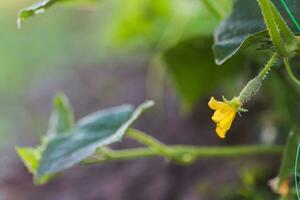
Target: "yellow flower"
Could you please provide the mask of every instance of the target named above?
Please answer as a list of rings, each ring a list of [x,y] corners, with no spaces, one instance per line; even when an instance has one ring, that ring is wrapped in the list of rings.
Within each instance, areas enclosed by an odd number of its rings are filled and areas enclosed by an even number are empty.
[[[213,117],[212,115],[212,120],[216,123],[217,127],[216,128],[216,132],[220,138],[225,138],[226,134],[226,133],[230,128],[233,121],[235,117],[237,112],[239,111],[241,104],[240,100],[237,98],[232,99],[234,100],[228,101],[224,99],[224,101],[218,101],[213,98],[212,96],[208,104],[211,109],[215,110]]]

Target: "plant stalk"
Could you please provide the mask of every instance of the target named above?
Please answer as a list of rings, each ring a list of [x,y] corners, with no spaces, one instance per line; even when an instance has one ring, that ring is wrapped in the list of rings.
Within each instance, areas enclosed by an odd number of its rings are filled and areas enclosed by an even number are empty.
[[[129,129],[126,134],[127,137],[132,139],[146,146],[147,146],[159,155],[169,158],[170,158],[169,147],[156,139],[147,134],[135,129]]]
[[[300,85],[300,81],[294,74],[291,68],[291,66],[288,58],[284,58],[283,61],[284,59],[284,63],[289,76],[290,76],[290,77],[296,84]]]
[[[259,74],[258,76],[263,80],[265,79],[272,67],[276,62],[279,56],[278,53],[275,52],[269,60],[262,70]]]
[[[241,146],[219,147],[202,147],[192,146],[174,145],[172,146],[168,146],[168,152],[171,157],[177,158],[181,158],[186,159],[182,164],[190,163],[198,159],[203,158],[219,158],[238,157],[259,155],[266,154],[271,154],[278,155],[282,154],[284,147],[279,145],[247,145]],[[152,157],[163,156],[152,148],[147,147],[145,148],[135,148],[123,150],[111,150],[107,152],[104,156],[100,154],[96,154],[89,158],[83,161],[82,164],[97,164],[111,162],[116,161],[120,161]],[[189,162],[187,162],[189,158],[191,162]]]
[[[254,95],[258,92],[262,85],[262,81],[266,78],[271,68],[276,62],[279,55],[275,52],[272,56],[259,74],[254,78],[248,82],[244,88],[243,88],[238,97],[240,100],[242,105],[249,101]]]
[[[287,54],[282,37],[281,36],[280,31],[273,12],[272,3],[270,0],[257,0],[261,9],[265,23],[267,27],[269,34],[277,52],[282,56],[287,56]]]

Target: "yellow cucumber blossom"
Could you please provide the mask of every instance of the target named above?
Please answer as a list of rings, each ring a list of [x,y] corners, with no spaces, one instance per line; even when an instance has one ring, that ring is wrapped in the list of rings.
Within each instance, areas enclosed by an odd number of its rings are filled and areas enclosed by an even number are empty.
[[[213,97],[211,97],[210,102],[209,100],[208,106],[215,111],[212,117],[212,120],[216,123],[217,127],[216,128],[216,132],[220,138],[225,138],[227,132],[230,128],[235,117],[237,112],[241,111],[245,111],[241,108],[241,103],[240,99],[236,97],[229,101],[224,98],[223,97],[223,101],[218,101]]]
[[[216,128],[216,132],[220,138],[225,138],[228,130],[229,130],[236,115],[236,113],[248,111],[241,107],[250,100],[258,91],[262,87],[262,82],[267,76],[272,66],[276,63],[278,56],[279,55],[275,52],[258,75],[247,83],[238,96],[229,101],[223,97],[223,101],[216,101],[212,96],[208,104],[211,109],[215,110],[214,114],[211,119],[216,123],[217,127]]]

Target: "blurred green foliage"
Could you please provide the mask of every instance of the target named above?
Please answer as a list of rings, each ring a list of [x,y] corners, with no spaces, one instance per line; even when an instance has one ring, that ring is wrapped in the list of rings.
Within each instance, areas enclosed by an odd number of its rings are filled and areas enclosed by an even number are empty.
[[[22,30],[18,31],[15,23],[18,11],[25,7],[24,2],[18,1],[12,2],[6,1],[0,9],[0,35],[2,39],[0,45],[0,86],[2,103],[0,108],[6,111],[0,114],[0,122],[6,122],[17,116],[24,116],[26,112],[22,104],[17,102],[20,98],[24,98],[37,79],[48,79],[44,74],[55,73],[57,79],[63,78],[70,70],[93,63],[99,63],[118,55],[128,55],[133,54],[145,56],[150,60],[158,56],[165,59],[167,68],[177,91],[185,107],[189,109],[199,101],[202,96],[213,93],[216,86],[228,86],[229,80],[239,75],[242,80],[244,75],[241,70],[248,71],[249,77],[254,75],[253,69],[262,64],[254,57],[238,57],[220,69],[214,64],[211,50],[212,40],[211,36],[219,21],[200,1],[162,0],[134,0],[130,1],[116,0],[114,1],[98,1],[92,5],[84,5],[85,10],[75,5],[71,7],[55,7],[37,18],[31,18],[24,22]],[[260,33],[265,30],[262,18],[258,16],[259,12],[258,7],[252,0],[246,1],[239,0],[237,3],[232,15],[219,26],[215,35],[215,39],[219,48],[224,44],[226,49],[219,49],[219,64],[235,54],[249,37],[249,33],[255,35],[246,46],[256,43],[257,39],[269,45],[270,41],[265,33]],[[290,88],[289,82],[285,79],[282,71],[275,69],[278,74],[268,80],[270,84],[266,91],[269,95],[269,103],[267,99],[260,100],[266,105],[270,105],[276,109],[270,111],[285,120],[276,127],[285,126],[284,130],[290,128],[289,122],[297,121],[299,114],[293,110],[294,102],[298,101],[299,90]],[[239,191],[242,199],[261,199],[253,192],[258,190],[256,179],[252,178],[252,172],[245,172],[243,179],[244,188]],[[14,123],[3,123],[0,127],[0,135],[14,132]],[[29,7],[29,12],[21,14],[23,19],[33,14],[31,9],[35,7]],[[292,161],[285,156],[283,166],[291,166]],[[252,6],[240,12],[248,2]],[[36,161],[35,155],[29,153],[28,157]],[[96,11],[87,13],[87,10],[92,8]],[[288,177],[290,173],[284,172],[284,178]],[[230,82],[230,87],[235,88],[235,84]],[[220,4],[226,1],[220,0]],[[252,25],[250,31],[248,25]],[[298,9],[294,4],[293,8]],[[234,29],[232,25],[237,25]],[[246,66],[243,70],[241,66]],[[227,29],[239,30],[233,31]],[[229,6],[226,10],[230,10]]]
[[[21,118],[25,115],[26,109],[16,100],[25,98],[29,91],[35,83],[43,79],[54,82],[54,80],[47,80],[48,77],[63,79],[72,69],[103,62],[117,55],[124,55],[137,54],[151,59],[156,53],[160,52],[185,39],[197,34],[207,35],[212,33],[218,21],[211,13],[207,11],[199,1],[143,0],[134,0],[127,3],[121,0],[111,1],[98,1],[86,4],[73,4],[67,3],[62,6],[55,6],[37,17],[31,18],[23,22],[21,30],[17,30],[16,22],[18,13],[22,8],[27,7],[36,1],[25,2],[19,0],[15,1],[4,1],[0,9],[0,35],[2,39],[0,45],[0,86],[3,111],[7,110],[6,114],[1,114],[0,118],[3,125],[0,129],[0,135],[4,135],[4,137],[13,136],[17,128],[9,121],[17,115]],[[50,73],[54,76],[43,76]]]
[[[190,110],[198,102],[201,97],[212,95],[216,88],[221,89],[229,79],[232,80],[241,73],[242,69],[240,65],[244,60],[240,57],[236,58],[227,63],[222,67],[217,66],[214,61],[214,57],[211,48],[213,42],[211,37],[201,36],[203,37],[192,38],[182,42],[168,50],[165,55],[165,59],[167,64],[167,68],[173,80],[174,85],[180,96],[185,109]]]

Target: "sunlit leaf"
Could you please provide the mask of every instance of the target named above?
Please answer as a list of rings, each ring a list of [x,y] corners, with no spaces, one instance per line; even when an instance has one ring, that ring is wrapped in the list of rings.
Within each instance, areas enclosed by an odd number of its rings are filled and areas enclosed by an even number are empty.
[[[41,150],[28,147],[28,148],[17,147],[16,149],[18,154],[30,172],[34,174],[36,173],[39,163],[40,155],[40,151]]]
[[[42,149],[41,147],[36,148],[26,147],[16,147],[16,150],[19,156],[27,168],[29,172],[33,174],[35,176],[37,173],[38,168],[41,155]],[[43,184],[47,182],[52,176],[53,175],[49,176],[47,175],[42,177],[38,180],[35,180],[37,184]]]

